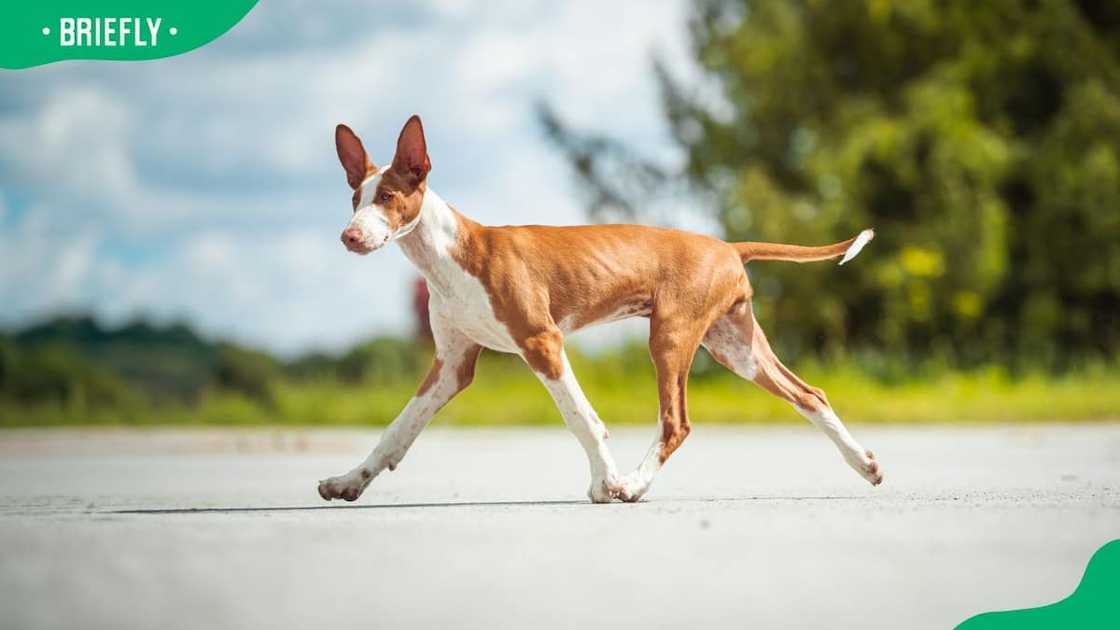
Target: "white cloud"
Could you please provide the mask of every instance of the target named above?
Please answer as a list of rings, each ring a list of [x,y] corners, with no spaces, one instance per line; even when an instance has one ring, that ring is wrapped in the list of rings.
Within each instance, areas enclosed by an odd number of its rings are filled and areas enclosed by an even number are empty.
[[[129,112],[125,103],[103,88],[87,85],[79,85],[66,89],[55,89],[44,98],[38,110],[27,116],[8,116],[0,119],[0,152],[9,178],[25,186],[34,186],[54,196],[67,195],[77,198],[89,197],[120,201],[136,193],[135,171],[128,155],[126,128]]]
[[[33,208],[22,219],[0,231],[0,250],[3,254],[3,263],[0,267],[0,302],[6,306],[0,312],[0,317],[9,322],[37,314],[46,309],[67,310],[78,308],[93,298],[87,281],[95,264],[99,236],[89,228],[71,229],[64,225],[59,225],[41,208]]]
[[[684,3],[492,3],[434,0],[424,3],[346,4],[344,10],[316,11],[313,23],[293,3],[263,2],[228,36],[191,54],[154,62],[133,64],[63,63],[0,78],[19,89],[0,88],[0,185],[10,199],[30,200],[31,210],[0,210],[0,296],[8,323],[79,306],[116,320],[140,311],[167,318],[187,317],[208,332],[291,352],[321,345],[338,348],[374,332],[408,330],[408,291],[415,274],[397,248],[364,258],[347,255],[336,239],[349,214],[349,195],[334,155],[332,133],[335,123],[347,120],[362,135],[376,162],[388,161],[401,123],[413,111],[423,114],[434,165],[432,185],[464,212],[487,223],[570,223],[584,221],[569,169],[544,141],[533,116],[533,101],[546,98],[573,124],[608,131],[645,150],[672,156],[649,60],[654,48],[684,58]]]

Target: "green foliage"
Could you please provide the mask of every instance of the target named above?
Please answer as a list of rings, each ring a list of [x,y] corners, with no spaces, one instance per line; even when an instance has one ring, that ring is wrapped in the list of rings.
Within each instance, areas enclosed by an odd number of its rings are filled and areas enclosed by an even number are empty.
[[[269,405],[273,402],[273,385],[281,375],[281,367],[275,359],[264,353],[245,349],[229,344],[223,344],[219,352],[215,378],[216,385],[220,388],[239,393],[259,402]]]
[[[214,371],[219,359],[219,346],[203,340],[183,323],[160,327],[139,320],[114,329],[104,327],[89,316],[55,318],[31,327],[12,336],[10,341],[29,355],[49,345],[70,348],[73,353],[118,376],[153,400],[191,401],[212,382]]]
[[[23,404],[50,401],[76,412],[120,407],[136,404],[139,399],[123,380],[116,375],[102,370],[69,347],[59,344],[46,344],[33,351],[22,351],[9,342],[0,342],[0,398]]]
[[[681,177],[716,214],[728,240],[761,240],[809,244],[838,241],[872,225],[878,238],[852,268],[806,268],[779,264],[752,265],[757,313],[785,356],[837,357],[847,349],[881,352],[913,361],[948,360],[959,367],[1003,362],[1021,370],[1040,363],[1058,369],[1115,357],[1120,349],[1120,15],[1114,4],[1049,0],[975,3],[967,0],[705,0],[697,2],[690,26],[696,62],[708,90],[693,90],[659,68],[668,122],[687,159]],[[648,204],[621,180],[641,170],[616,164],[636,160],[610,140],[567,130],[547,109],[542,120],[588,189],[591,209],[610,219],[609,209],[637,212]]]
[[[422,369],[421,356],[413,342],[403,339],[382,337],[360,345],[347,352],[338,362],[336,373],[341,380],[352,383],[367,380],[382,382],[394,382],[417,373]],[[426,361],[422,367],[428,366]]]
[[[168,400],[152,402],[131,394],[107,396],[91,384],[112,376],[71,352],[19,363],[20,382],[42,380],[45,372],[61,384],[18,399],[5,381],[0,393],[0,426],[84,424],[195,424],[228,425],[265,424],[379,426],[392,421],[414,393],[431,359],[429,350],[413,347],[416,367],[395,375],[376,369],[357,381],[343,380],[333,369],[306,376],[293,375],[266,358],[244,350],[225,348],[227,372],[190,403]],[[1103,365],[1061,377],[1036,373],[1014,376],[996,367],[964,373],[929,363],[916,373],[894,369],[890,360],[868,356],[840,365],[808,362],[798,370],[807,381],[823,388],[846,421],[882,423],[1068,421],[1117,420],[1120,416],[1120,367]],[[462,426],[564,426],[548,393],[518,357],[484,351],[474,383],[437,415],[436,424]],[[593,356],[570,349],[571,361],[587,394],[609,426],[628,424],[653,427],[658,411],[656,382],[645,345],[636,343]],[[803,423],[789,404],[717,367],[701,351],[689,387],[689,413],[699,426],[711,423]],[[55,373],[37,366],[55,360]]]
[[[427,367],[423,354],[414,342],[406,339],[387,337],[379,337],[372,340],[359,344],[337,358],[320,353],[313,353],[292,362],[288,368],[288,373],[302,379],[335,379],[350,383],[357,383],[365,381],[392,382],[406,378]]]

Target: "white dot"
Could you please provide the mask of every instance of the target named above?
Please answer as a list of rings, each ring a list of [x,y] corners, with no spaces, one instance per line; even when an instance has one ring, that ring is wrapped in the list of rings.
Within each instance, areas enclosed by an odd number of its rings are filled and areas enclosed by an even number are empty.
[[[178,34],[178,29],[175,27],[171,27],[169,30],[170,35],[174,36]]]
[[[48,27],[43,27],[41,31],[43,35],[49,35],[50,33],[50,28]]]

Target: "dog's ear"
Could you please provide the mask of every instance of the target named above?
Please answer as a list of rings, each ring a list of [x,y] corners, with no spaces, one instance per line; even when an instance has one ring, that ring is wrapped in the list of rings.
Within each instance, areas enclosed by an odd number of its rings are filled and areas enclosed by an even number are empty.
[[[432,167],[427,152],[425,139],[422,124],[418,115],[413,115],[405,124],[399,136],[396,152],[393,162],[393,168],[399,172],[408,175],[417,183],[423,180]]]
[[[337,154],[342,165],[346,172],[348,182],[352,189],[357,189],[368,174],[375,169],[357,135],[347,126],[339,123],[336,128],[335,138]]]

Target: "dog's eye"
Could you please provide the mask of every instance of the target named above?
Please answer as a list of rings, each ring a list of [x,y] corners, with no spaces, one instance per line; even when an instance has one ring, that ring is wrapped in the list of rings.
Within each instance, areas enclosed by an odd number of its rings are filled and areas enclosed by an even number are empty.
[[[378,202],[386,202],[390,200],[392,196],[390,192],[384,191],[378,195]]]

